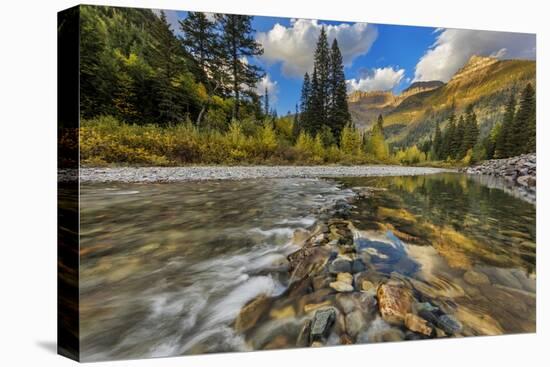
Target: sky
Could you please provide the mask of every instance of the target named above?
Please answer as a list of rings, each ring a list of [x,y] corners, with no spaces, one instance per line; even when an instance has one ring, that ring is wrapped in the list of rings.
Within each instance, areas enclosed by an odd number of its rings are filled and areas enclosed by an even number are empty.
[[[393,25],[255,16],[252,22],[255,39],[263,46],[264,54],[245,61],[262,66],[266,74],[256,87],[261,95],[267,87],[272,107],[281,115],[294,111],[299,99],[304,73],[311,72],[313,65],[313,54],[321,28],[325,27],[330,44],[336,38],[343,56],[348,92],[359,90],[363,91],[384,90],[397,94],[416,81],[438,80],[446,82],[474,55],[495,57],[501,59],[536,59],[536,40],[534,34]],[[165,11],[174,32],[178,34],[178,20],[187,17],[186,11]]]

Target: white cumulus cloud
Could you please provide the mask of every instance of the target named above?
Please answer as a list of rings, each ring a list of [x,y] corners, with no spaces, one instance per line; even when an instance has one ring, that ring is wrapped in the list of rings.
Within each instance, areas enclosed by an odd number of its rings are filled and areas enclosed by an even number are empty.
[[[347,85],[349,91],[384,91],[391,90],[400,83],[403,78],[405,73],[405,69],[395,69],[392,67],[386,67],[382,68],[377,68],[367,75],[356,79],[354,78],[346,81]]]
[[[279,90],[277,81],[270,78],[269,74],[266,74],[263,78],[258,81],[256,85],[256,93],[261,96],[265,94],[266,87],[267,89],[270,103],[272,104],[276,103],[277,99],[278,92]]]
[[[440,80],[445,82],[449,80],[473,55],[512,59],[534,59],[536,55],[536,40],[534,34],[503,32],[456,29],[437,29],[439,34],[435,42],[420,59],[416,67],[414,81]]]
[[[362,23],[331,25],[323,25],[316,20],[298,19],[292,19],[289,28],[278,23],[274,25],[272,29],[266,32],[258,32],[256,39],[263,45],[264,53],[261,58],[269,63],[281,62],[283,75],[293,77],[301,77],[306,71],[311,72],[313,65],[313,56],[317,41],[322,27],[325,27],[330,45],[335,37],[337,40],[343,57],[344,65],[349,66],[356,57],[367,53],[377,37],[377,28],[371,24]]]

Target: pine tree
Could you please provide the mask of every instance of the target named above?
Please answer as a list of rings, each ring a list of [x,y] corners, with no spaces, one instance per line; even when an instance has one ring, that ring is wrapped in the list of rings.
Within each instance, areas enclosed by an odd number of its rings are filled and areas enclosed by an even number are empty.
[[[324,125],[328,125],[328,116],[327,114],[330,101],[329,96],[330,59],[330,54],[326,32],[324,26],[321,30],[314,56],[314,75],[312,78],[312,84],[311,105],[315,106],[312,110],[313,115],[311,127],[315,129],[313,132],[314,133]]]
[[[269,106],[269,99],[268,90],[266,86],[264,93],[264,112],[267,117],[269,114],[270,109]]]
[[[161,11],[160,22],[157,22],[153,32],[156,42],[153,47],[152,54],[152,60],[157,72],[157,76],[156,93],[158,98],[159,120],[163,123],[176,123],[183,120],[183,107],[181,103],[183,99],[176,87],[174,82],[176,77],[184,68],[185,64],[182,55],[181,48],[171,30],[164,11]]]
[[[440,159],[445,160],[448,158],[452,158],[453,151],[452,146],[455,139],[456,125],[455,120],[456,118],[454,112],[450,116],[448,125],[446,129],[442,140],[443,142],[441,148],[441,154]]]
[[[329,82],[329,103],[327,115],[327,121],[329,124],[333,135],[338,141],[342,130],[347,123],[351,121],[351,116],[349,112],[347,101],[347,93],[343,62],[342,56],[336,39],[334,39],[331,49],[330,59]]]
[[[455,132],[451,141],[451,157],[456,159],[460,159],[464,156],[466,152],[462,150],[463,146],[463,141],[465,133],[466,127],[466,121],[463,114],[461,115],[457,124]]]
[[[528,83],[522,92],[519,107],[515,119],[512,130],[514,144],[513,155],[517,155],[535,150],[536,130],[535,118],[536,119],[535,93],[534,89],[530,83]]]
[[[496,138],[495,149],[495,158],[505,158],[510,156],[513,149],[512,132],[513,124],[515,119],[516,101],[514,94],[511,94],[507,104],[506,109],[502,123],[499,131]]]
[[[216,14],[216,19],[220,28],[221,33],[220,42],[220,50],[225,63],[231,74],[230,81],[232,85],[232,91],[234,99],[232,118],[238,120],[241,94],[241,89],[243,85],[253,88],[261,77],[261,69],[255,65],[249,64],[244,60],[248,57],[257,56],[263,54],[263,49],[253,36],[254,31],[251,25],[252,17],[250,16],[227,14]]]
[[[300,116],[298,104],[296,104],[295,107],[295,113],[293,119],[292,131],[292,135],[295,139],[298,135],[300,130]]]
[[[204,12],[188,12],[187,17],[183,20],[179,20],[179,27],[184,36],[180,38],[185,49],[195,63],[195,74],[198,81],[202,83],[210,89],[210,79],[212,75],[220,65],[218,61],[219,56],[217,51],[219,42],[215,27],[215,23],[208,18]]]
[[[308,98],[308,105],[305,111],[308,111],[306,123],[304,124],[304,128],[313,136],[319,131],[324,124],[323,123],[322,111],[324,111],[322,91],[322,86],[321,88],[316,65],[314,67],[313,72],[311,80],[311,92]]]
[[[472,104],[467,108],[466,113],[464,131],[461,144],[459,156],[456,158],[460,159],[464,157],[470,149],[473,149],[477,142],[478,138],[479,132],[477,124],[477,117],[474,110]]]
[[[432,150],[432,158],[436,160],[445,159],[441,157],[442,141],[442,136],[440,127],[438,122],[436,122],[436,124],[433,141]]]
[[[228,79],[227,69],[223,65],[223,61],[219,45],[220,41],[216,28],[215,22],[209,20],[205,13],[199,12],[188,12],[187,18],[179,21],[180,30],[183,32],[183,37],[180,37],[183,46],[192,60],[194,74],[198,82],[202,83],[206,89],[207,97],[202,105],[196,121],[198,127],[199,126],[214,95],[219,94],[223,91],[224,85],[224,81]]]
[[[376,125],[381,134],[384,135],[384,130],[383,125],[384,123],[382,114],[379,114]]]

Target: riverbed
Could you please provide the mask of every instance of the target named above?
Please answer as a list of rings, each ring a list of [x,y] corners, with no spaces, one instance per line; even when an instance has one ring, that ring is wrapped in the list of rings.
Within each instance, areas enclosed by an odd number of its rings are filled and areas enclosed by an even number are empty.
[[[463,324],[462,336],[531,332],[535,331],[536,258],[535,205],[462,174],[433,171],[392,171],[394,177],[372,177],[373,172],[337,171],[323,179],[299,170],[295,175],[285,166],[286,173],[274,178],[256,178],[257,169],[239,171],[237,180],[180,180],[178,174],[159,174],[166,179],[146,180],[139,174],[108,170],[110,176],[119,180],[97,179],[100,175],[81,184],[80,312],[81,356],[86,361],[168,356],[201,353],[257,350],[265,347],[257,341],[270,336],[269,319],[257,324],[254,340],[235,329],[235,321],[245,304],[261,295],[276,298],[285,295],[291,281],[286,258],[300,248],[301,238],[334,215],[335,203],[352,202],[349,215],[357,248],[368,255],[368,267],[382,279],[393,276],[405,277],[436,304]],[[364,343],[385,340],[376,334],[391,331],[404,341],[409,335],[374,316],[355,342]],[[289,325],[299,324],[304,316],[297,312],[287,315]],[[291,337],[279,347],[296,347]],[[335,337],[329,343],[340,344]],[[137,183],[131,177],[142,177]]]

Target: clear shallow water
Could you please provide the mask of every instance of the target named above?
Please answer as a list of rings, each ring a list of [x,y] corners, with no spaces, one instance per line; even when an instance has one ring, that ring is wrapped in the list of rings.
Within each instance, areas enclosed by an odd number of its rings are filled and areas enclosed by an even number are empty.
[[[290,240],[295,229],[310,227],[318,216],[317,212],[338,199],[351,195],[351,190],[342,189],[334,182],[306,179],[275,179],[247,181],[219,181],[164,184],[123,184],[119,185],[89,184],[81,186],[81,353],[85,360],[175,355],[195,352],[245,350],[249,349],[229,326],[245,303],[259,294],[277,295],[285,289],[286,281],[285,272],[276,271],[280,262],[296,248]]]
[[[412,177],[360,178],[334,180],[288,179],[196,182],[163,184],[87,184],[81,186],[81,354],[84,360],[162,356],[195,353],[250,350],[248,343],[233,331],[231,324],[243,305],[258,294],[278,295],[284,291],[288,280],[281,264],[286,256],[297,249],[291,240],[295,229],[311,227],[322,215],[322,208],[352,194],[351,188],[359,186],[379,187],[371,197],[357,200],[351,218],[357,230],[355,234],[357,245],[371,255],[372,265],[382,274],[398,273],[410,280],[427,296],[438,299],[442,307],[467,324],[471,335],[535,331],[535,207],[498,189],[490,189],[457,173]],[[487,274],[491,284],[471,284],[464,278],[467,271]]]

